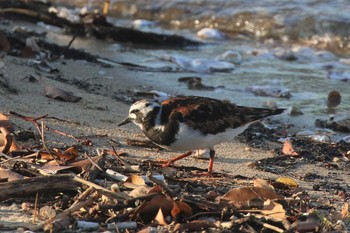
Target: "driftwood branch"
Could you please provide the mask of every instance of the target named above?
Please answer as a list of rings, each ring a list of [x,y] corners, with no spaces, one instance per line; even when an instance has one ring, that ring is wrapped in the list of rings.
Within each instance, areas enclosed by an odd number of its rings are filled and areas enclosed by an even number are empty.
[[[32,195],[37,192],[41,193],[46,192],[62,191],[71,190],[75,190],[80,186],[80,182],[74,181],[74,175],[53,175],[49,176],[36,177],[20,180],[3,183],[0,183],[0,201],[2,201],[13,197],[20,196]]]

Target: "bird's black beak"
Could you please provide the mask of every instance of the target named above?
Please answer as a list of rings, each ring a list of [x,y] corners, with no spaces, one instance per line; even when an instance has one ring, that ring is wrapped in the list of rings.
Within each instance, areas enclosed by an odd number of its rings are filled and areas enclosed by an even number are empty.
[[[128,117],[120,123],[119,122],[118,127],[129,123],[132,122],[132,118]]]

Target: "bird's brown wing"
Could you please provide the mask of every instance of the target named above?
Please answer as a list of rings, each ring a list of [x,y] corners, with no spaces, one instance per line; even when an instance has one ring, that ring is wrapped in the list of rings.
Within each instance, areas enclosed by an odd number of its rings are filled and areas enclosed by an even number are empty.
[[[248,123],[265,117],[271,115],[279,114],[281,111],[270,109],[242,107],[238,106],[227,101],[223,101],[210,98],[190,96],[188,97],[177,97],[166,100],[162,102],[162,113],[161,120],[164,124],[169,118],[169,121],[174,120],[178,120],[181,122],[185,122],[194,129],[200,129],[203,134],[214,134],[225,131],[228,128],[236,128],[244,125]]]

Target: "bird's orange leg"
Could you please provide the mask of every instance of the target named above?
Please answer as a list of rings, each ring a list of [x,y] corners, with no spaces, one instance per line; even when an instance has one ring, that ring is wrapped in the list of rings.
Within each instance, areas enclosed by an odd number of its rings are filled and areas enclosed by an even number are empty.
[[[191,155],[192,153],[192,151],[189,151],[181,155],[171,159],[167,161],[164,161],[167,163],[162,166],[163,167],[167,167],[174,163],[175,162],[179,160],[187,157]]]
[[[215,153],[214,149],[210,149],[209,155],[210,153],[210,159],[208,169],[208,175],[211,176],[213,168],[214,159],[215,155]]]

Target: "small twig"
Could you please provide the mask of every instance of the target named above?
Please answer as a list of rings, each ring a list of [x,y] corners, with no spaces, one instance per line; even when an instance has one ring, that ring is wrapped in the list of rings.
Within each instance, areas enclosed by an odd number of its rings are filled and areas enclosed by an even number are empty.
[[[52,152],[51,154],[51,152],[47,147],[45,142],[44,131],[44,121],[40,122],[43,124],[41,124],[42,126],[42,130],[41,134],[42,138],[42,142],[43,146],[45,149],[56,162],[58,164],[59,164],[58,160],[56,158]]]
[[[81,140],[74,136],[58,130],[50,128],[46,126],[47,129],[53,132],[62,136],[64,136],[72,139],[78,142],[81,142]]]
[[[261,225],[266,228],[276,232],[283,233],[284,231],[283,229],[279,228],[268,223],[265,223],[260,221],[256,219],[254,219],[255,222]]]
[[[15,112],[11,111],[10,110],[9,114],[22,119],[23,120],[31,123],[34,124],[38,131],[41,137],[42,137],[40,127],[37,121],[41,119],[45,118],[49,115],[47,114],[46,114],[42,116],[36,118],[32,117],[25,116]]]
[[[87,198],[94,190],[94,188],[90,187],[88,188],[87,188],[84,192],[80,194],[76,200],[72,205],[72,206],[76,205],[80,202]]]
[[[130,198],[120,193],[116,193],[104,188],[101,186],[96,184],[89,181],[87,181],[83,179],[76,176],[72,179],[82,184],[84,184],[95,189],[97,191],[103,194],[104,195],[108,196],[108,197],[120,200],[125,200]]]
[[[93,160],[86,152],[85,155],[93,165],[97,167],[100,171],[104,172],[104,170],[94,161]]]
[[[129,164],[120,157],[114,147],[113,145],[112,147],[113,151],[116,158],[125,166],[130,166],[130,164]]]
[[[75,34],[66,47],[64,51],[64,52],[68,51],[72,44],[78,36],[78,34]]]
[[[160,150],[161,148],[152,142],[153,141],[147,140],[139,140],[131,139],[127,139],[126,142],[128,145],[133,146],[149,148],[156,149]]]
[[[73,205],[67,209],[46,221],[46,222],[37,226],[34,226],[31,230],[33,231],[37,231],[41,230],[44,226],[46,226],[50,224],[55,220],[57,219],[61,219],[70,215],[75,212],[79,210],[83,207],[93,204],[97,196],[98,195],[94,194],[84,201],[85,202],[78,203],[75,205]]]
[[[37,191],[35,201],[34,211],[33,220],[33,224],[36,224],[36,220],[38,212],[38,197],[39,193]]]
[[[154,183],[162,187],[162,189],[164,192],[166,194],[171,197],[177,196],[172,190],[171,191],[169,187],[167,187],[167,185],[162,181],[160,181],[156,179],[152,176],[152,172],[147,172],[147,178]]]

